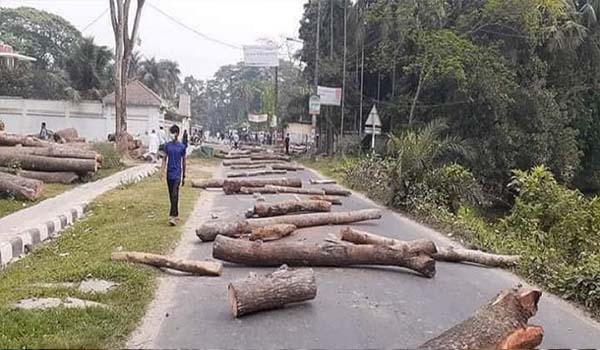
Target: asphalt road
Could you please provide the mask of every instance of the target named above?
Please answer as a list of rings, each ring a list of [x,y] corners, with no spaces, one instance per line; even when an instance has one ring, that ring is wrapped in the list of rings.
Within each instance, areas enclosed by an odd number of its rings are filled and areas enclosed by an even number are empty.
[[[340,349],[373,348],[413,348],[469,316],[472,312],[492,298],[501,290],[524,282],[508,272],[461,264],[437,263],[437,276],[430,280],[399,268],[374,267],[366,268],[315,268],[318,292],[315,300],[278,310],[250,315],[237,320],[232,317],[227,300],[227,285],[231,280],[246,277],[249,272],[268,273],[274,269],[249,268],[226,264],[222,278],[166,276],[161,279],[156,298],[143,322],[130,341],[129,346],[148,348],[247,348],[263,349],[284,348],[331,348]],[[542,348],[589,348],[600,346],[600,326],[573,307],[548,294],[543,294],[538,315],[529,323],[543,326],[546,330]],[[194,227],[214,214],[222,218],[242,214],[255,200],[250,196],[226,196],[219,192],[205,192],[176,252],[178,256],[196,259],[211,258],[212,243],[201,243],[192,232]],[[385,210],[382,221],[353,225],[357,228],[400,239],[430,238],[443,245],[449,242],[445,237],[390,210]],[[339,227],[332,226],[316,229],[305,229],[287,239],[291,240],[322,241],[329,233],[338,234]],[[334,211],[379,207],[358,194],[344,200],[343,206],[335,206]],[[313,172],[290,173],[289,177],[300,177],[307,183]],[[289,198],[293,196],[266,196],[268,201]]]

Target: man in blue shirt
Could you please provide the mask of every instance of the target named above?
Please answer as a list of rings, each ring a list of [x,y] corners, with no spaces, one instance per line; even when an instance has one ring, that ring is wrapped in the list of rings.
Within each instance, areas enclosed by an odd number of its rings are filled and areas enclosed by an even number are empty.
[[[179,185],[185,185],[186,163],[186,148],[178,139],[180,131],[179,127],[177,125],[173,125],[170,130],[171,141],[165,144],[164,152],[166,153],[166,157],[163,161],[163,172],[166,168],[166,178],[169,192],[170,204],[169,225],[173,226],[177,225],[179,218],[178,206],[179,196]]]

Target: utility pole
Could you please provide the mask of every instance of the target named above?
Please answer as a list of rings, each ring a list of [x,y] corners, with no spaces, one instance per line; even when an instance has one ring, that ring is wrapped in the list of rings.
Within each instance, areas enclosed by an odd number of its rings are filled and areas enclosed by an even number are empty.
[[[336,0],[330,0],[330,59],[334,58],[333,57],[333,53],[334,45],[333,47],[334,38],[333,27],[334,29],[333,22],[333,15],[334,1]]]
[[[341,131],[340,133],[341,137],[344,137],[345,101],[345,97],[346,75],[346,66],[347,44],[347,25],[346,0],[343,0],[343,5],[344,9],[343,13],[344,15],[344,30],[343,34],[344,38],[343,57],[343,64],[342,91],[341,114]]]
[[[363,97],[364,79],[364,39],[365,35],[364,30],[364,26],[362,30],[363,32],[361,43],[361,66],[360,89],[360,93],[359,116],[359,136],[362,137],[363,114],[363,101],[364,95]]]
[[[321,13],[321,0],[317,0],[317,20],[316,37],[315,60],[314,85],[314,92],[316,96],[318,92],[319,74],[319,62],[320,40]],[[312,114],[312,127],[316,137],[317,120],[317,116]],[[321,143],[321,135],[319,135],[318,143]],[[316,144],[317,148],[320,145]]]
[[[275,115],[271,117],[278,117],[278,105],[279,107],[278,100],[278,95],[279,91],[278,86],[278,66],[274,66],[274,84],[275,82],[274,91],[274,109],[273,114]]]

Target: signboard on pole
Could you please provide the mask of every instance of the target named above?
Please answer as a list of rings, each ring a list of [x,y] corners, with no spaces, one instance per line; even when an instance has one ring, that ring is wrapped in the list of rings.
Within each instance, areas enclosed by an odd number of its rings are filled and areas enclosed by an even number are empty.
[[[371,111],[365,124],[365,134],[371,134],[371,148],[374,149],[375,147],[375,135],[381,135],[381,130],[382,124],[375,105],[374,105]]]
[[[381,135],[381,128],[376,127],[372,127],[366,126],[364,130],[365,134],[377,135]]]
[[[243,46],[244,56],[244,62],[245,66],[256,67],[279,67],[278,47],[262,46]]]
[[[320,104],[323,105],[340,106],[341,104],[342,92],[342,88],[334,88],[330,87],[318,86],[317,90],[317,94],[320,98]]]
[[[319,96],[313,95],[312,95],[309,100],[309,114],[312,115],[319,115],[320,113],[320,108],[321,104]]]
[[[248,114],[248,120],[249,122],[258,123],[263,123],[268,121],[268,115],[266,114],[257,115],[253,114]]]

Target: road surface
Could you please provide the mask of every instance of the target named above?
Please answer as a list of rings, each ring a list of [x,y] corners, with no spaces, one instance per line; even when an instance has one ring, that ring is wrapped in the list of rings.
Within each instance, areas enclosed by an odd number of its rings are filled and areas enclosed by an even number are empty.
[[[141,326],[134,334],[128,347],[157,348],[250,348],[263,349],[286,348],[414,348],[453,325],[463,320],[503,289],[513,287],[523,282],[509,272],[460,264],[438,263],[436,278],[428,279],[399,268],[372,267],[368,268],[315,268],[318,290],[316,300],[278,310],[250,315],[237,320],[232,317],[227,300],[227,285],[229,281],[247,276],[249,272],[268,273],[274,268],[249,268],[226,264],[222,278],[167,276],[161,277],[156,297]],[[544,293],[538,314],[530,323],[545,327],[545,337],[541,348],[590,348],[600,344],[600,326],[571,306],[555,297]],[[221,191],[208,191],[203,193],[175,254],[189,259],[206,259],[211,257],[211,243],[200,243],[192,229],[215,213],[221,218],[241,214],[254,203],[252,196],[224,196]],[[386,209],[383,218],[376,222],[352,225],[357,228],[405,240],[420,238],[430,238],[443,245],[450,243],[444,236]],[[339,227],[331,226],[317,229],[305,229],[287,239],[292,240],[305,239],[308,243],[321,241],[330,233],[338,234]],[[359,194],[344,200],[344,206],[335,206],[334,211],[379,207]],[[301,177],[306,184],[310,177],[317,177],[311,171],[288,173],[290,177]],[[267,200],[293,199],[291,195],[267,196]]]

